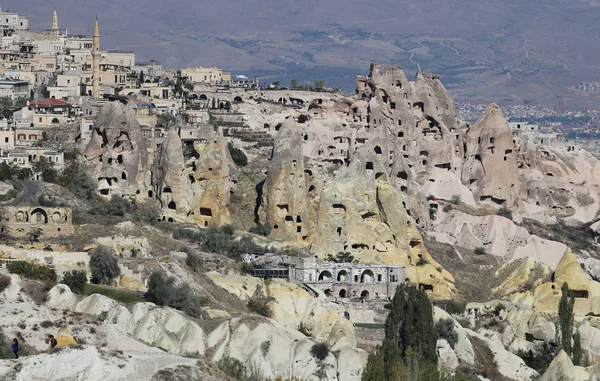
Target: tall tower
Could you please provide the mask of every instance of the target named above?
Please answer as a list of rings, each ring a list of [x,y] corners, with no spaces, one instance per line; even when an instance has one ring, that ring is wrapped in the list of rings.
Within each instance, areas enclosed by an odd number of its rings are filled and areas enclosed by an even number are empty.
[[[97,17],[96,19],[93,37],[93,49],[92,53],[93,61],[93,76],[92,80],[93,84],[93,97],[97,99],[99,96],[99,86],[100,64],[100,40],[99,25]]]
[[[53,14],[51,31],[58,33],[58,18],[56,9],[54,9],[54,13]]]

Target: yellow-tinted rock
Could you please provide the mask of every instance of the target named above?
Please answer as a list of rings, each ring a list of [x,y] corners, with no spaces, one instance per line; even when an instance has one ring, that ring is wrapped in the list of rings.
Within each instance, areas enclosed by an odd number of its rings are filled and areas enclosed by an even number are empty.
[[[126,276],[121,278],[119,282],[120,286],[128,290],[135,291],[145,292],[147,289],[144,284],[141,280],[133,277],[128,277]]]
[[[576,256],[569,249],[567,251],[557,266],[554,273],[553,282],[544,283],[536,288],[534,294],[534,306],[542,311],[552,313],[557,313],[558,305],[562,294],[561,289],[562,285],[566,282],[573,293],[575,297],[574,314],[577,316],[585,316],[589,314],[600,315],[600,283],[590,280],[587,275],[581,267]]]
[[[56,338],[57,342],[57,347],[60,348],[69,346],[73,345],[77,345],[77,343],[73,337],[69,329],[65,326],[64,326],[59,329],[58,333],[55,338]]]

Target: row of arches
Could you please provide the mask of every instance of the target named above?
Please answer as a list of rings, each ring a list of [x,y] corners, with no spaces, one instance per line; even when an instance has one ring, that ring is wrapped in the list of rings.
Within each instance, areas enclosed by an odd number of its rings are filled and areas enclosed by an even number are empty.
[[[371,283],[376,281],[381,283],[382,279],[382,275],[378,273],[377,278],[371,269],[366,269],[360,275],[354,275],[354,283]],[[320,272],[317,281],[324,282],[333,281],[334,277],[332,273],[328,269]],[[335,278],[336,282],[348,282],[352,281],[349,277],[347,270],[340,270]]]

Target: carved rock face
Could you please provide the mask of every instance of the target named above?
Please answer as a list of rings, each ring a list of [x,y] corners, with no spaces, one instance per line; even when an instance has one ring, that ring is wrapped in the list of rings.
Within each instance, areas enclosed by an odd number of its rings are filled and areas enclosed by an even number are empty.
[[[507,122],[498,106],[492,102],[487,108],[477,123],[468,130],[467,137],[467,146],[466,159],[463,170],[462,177],[462,182],[469,185],[471,190],[479,201],[490,200],[498,204],[509,206],[513,205],[519,193],[519,184],[516,155],[511,132]]]
[[[113,195],[135,198],[143,198],[150,185],[150,169],[151,165],[147,140],[142,135],[140,126],[136,119],[131,107],[118,102],[108,102],[101,110],[95,122],[91,139],[84,152],[83,162],[91,171],[94,177],[98,182],[98,190],[101,195],[109,198]]]

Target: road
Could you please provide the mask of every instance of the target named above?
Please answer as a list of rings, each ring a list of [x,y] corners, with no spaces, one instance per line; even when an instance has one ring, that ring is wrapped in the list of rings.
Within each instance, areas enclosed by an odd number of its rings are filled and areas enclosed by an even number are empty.
[[[26,199],[30,196],[35,194],[43,187],[43,182],[39,181],[26,180],[22,182],[23,188],[22,192],[18,196],[12,200],[4,202],[0,202],[0,206],[17,206]]]

